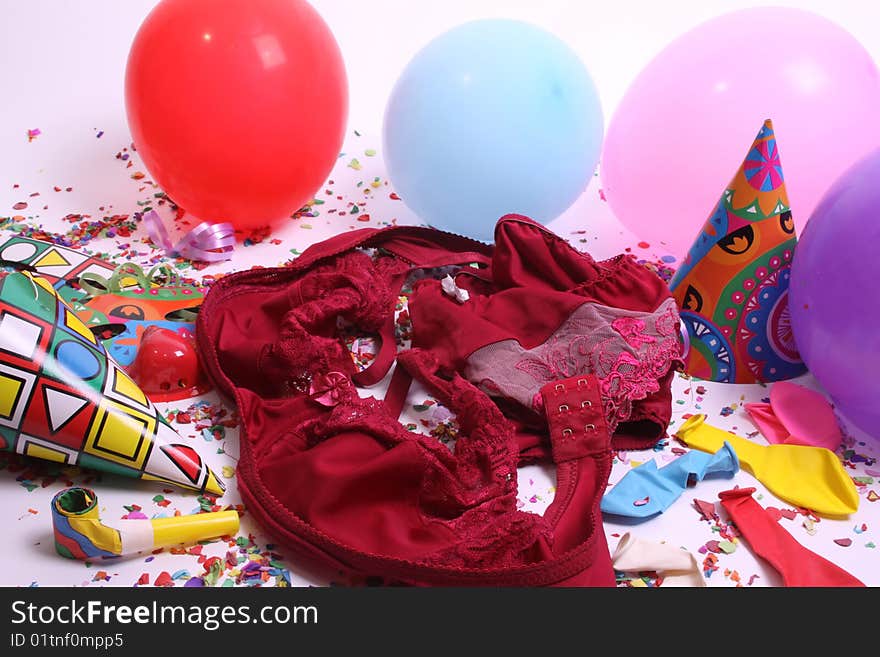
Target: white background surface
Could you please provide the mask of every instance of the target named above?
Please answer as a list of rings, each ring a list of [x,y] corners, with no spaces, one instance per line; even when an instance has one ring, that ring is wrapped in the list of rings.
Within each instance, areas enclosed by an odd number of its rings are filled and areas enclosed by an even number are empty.
[[[380,149],[382,112],[389,90],[408,59],[431,38],[465,20],[486,17],[507,17],[531,21],[555,32],[581,55],[599,90],[607,122],[631,80],[665,44],[703,20],[732,9],[769,4],[810,9],[837,22],[858,38],[875,58],[880,58],[880,8],[874,3],[852,0],[765,3],[724,1],[592,2],[549,0],[448,0],[441,2],[378,0],[313,0],[336,36],[346,61],[350,88],[349,134],[321,215],[307,224],[290,222],[272,233],[281,242],[237,249],[234,261],[208,267],[202,274],[239,269],[255,264],[276,265],[292,257],[290,252],[341,230],[389,222],[418,223],[400,202],[390,201],[381,155],[364,157],[366,149]],[[29,200],[29,209],[22,212],[30,223],[62,232],[70,228],[59,220],[69,212],[100,216],[138,211],[137,203],[157,190],[133,179],[114,154],[130,144],[123,103],[123,76],[127,52],[136,29],[155,2],[140,0],[26,0],[0,0],[0,217],[11,215],[14,203]],[[53,551],[48,503],[62,482],[28,492],[10,471],[0,471],[0,526],[4,527],[4,546],[17,565],[0,569],[0,586],[51,585],[130,586],[146,571],[152,581],[161,570],[201,572],[195,557],[163,553],[148,563],[143,556],[92,567],[60,558]],[[780,521],[798,540],[872,585],[880,584],[880,550],[865,545],[880,542],[880,503],[868,503],[864,498],[857,518],[821,521],[811,536],[797,519]],[[717,493],[735,485],[763,487],[742,471],[734,480],[703,481],[660,517],[632,526],[605,523],[611,550],[623,532],[684,547],[703,560],[698,548],[718,537],[689,504],[692,499],[717,500]],[[619,225],[599,197],[597,180],[551,228],[597,258],[609,257],[628,247],[650,261],[664,254],[635,249],[638,239]],[[698,397],[691,382],[680,377],[675,383],[673,431],[684,413],[705,412],[713,424],[745,434],[755,431],[740,405],[766,397],[766,387],[705,384],[706,394]],[[175,510],[188,514],[198,506],[192,494],[166,495],[174,504],[164,511],[151,502],[158,489],[138,482],[104,479],[97,489],[108,524],[125,513],[121,505],[139,503],[147,514]],[[742,585],[779,586],[782,580],[741,543],[733,554],[719,556],[719,569],[706,582],[711,586],[736,586],[735,570]],[[526,507],[539,511],[552,499],[552,473],[536,467],[520,473],[521,498]],[[628,468],[655,456],[660,466],[673,456],[666,451],[621,455],[610,480],[614,483]],[[344,210],[352,201],[365,203],[373,223],[360,224],[327,210]],[[327,583],[327,578],[302,571],[293,559],[285,559],[295,585]],[[877,443],[858,434],[848,437],[859,454],[877,454]],[[252,533],[261,550],[270,540],[244,516],[241,536]],[[233,457],[207,452],[206,458],[217,471],[235,462]],[[357,183],[380,178],[382,185],[371,197]],[[228,480],[227,504],[239,503],[233,480]],[[225,447],[233,456],[237,451],[235,432],[230,430]],[[789,508],[764,491],[762,505]],[[211,544],[204,553],[224,555],[226,544]],[[29,144],[26,131],[38,127],[42,134]],[[841,548],[834,539],[852,537],[852,547]],[[107,570],[110,580],[93,580],[97,569]],[[363,169],[346,166],[352,157],[358,157]],[[72,187],[71,192],[52,192],[55,186]],[[817,387],[808,375],[797,382]],[[723,407],[733,408],[733,414],[721,417]],[[854,532],[864,522],[866,531]]]

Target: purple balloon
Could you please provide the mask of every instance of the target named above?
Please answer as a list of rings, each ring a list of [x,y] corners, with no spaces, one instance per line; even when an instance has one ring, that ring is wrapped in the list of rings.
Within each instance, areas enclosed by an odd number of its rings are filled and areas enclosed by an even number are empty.
[[[790,303],[792,328],[800,354],[815,378],[824,388],[844,417],[870,436],[880,439],[880,260],[877,249],[880,242],[880,149],[874,151],[844,172],[827,191],[807,222],[795,250],[790,281]]]

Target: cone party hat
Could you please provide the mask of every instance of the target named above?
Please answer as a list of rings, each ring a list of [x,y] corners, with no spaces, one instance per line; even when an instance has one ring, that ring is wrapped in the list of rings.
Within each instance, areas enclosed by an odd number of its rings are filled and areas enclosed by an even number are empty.
[[[221,496],[226,488],[196,451],[169,425],[145,393],[106,351],[102,344],[44,277],[25,271],[0,271],[0,449],[43,459],[146,480],[151,480]]]
[[[728,186],[669,284],[690,337],[690,349],[684,366],[687,373],[706,380],[731,383],[771,382],[801,376],[807,369],[798,352],[791,327],[788,299],[790,272],[796,245],[796,236],[772,123],[768,118],[764,123],[736,174]]]

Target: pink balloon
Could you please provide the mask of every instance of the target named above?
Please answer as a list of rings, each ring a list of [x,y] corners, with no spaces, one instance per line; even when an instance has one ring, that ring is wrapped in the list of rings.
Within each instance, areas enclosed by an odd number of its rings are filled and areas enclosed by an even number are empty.
[[[673,41],[637,76],[611,118],[604,144],[600,173],[606,198],[618,219],[638,237],[682,259],[743,160],[764,119],[772,119],[796,230],[800,231],[830,184],[851,165],[880,144],[880,72],[868,52],[850,33],[823,17],[798,9],[767,7],[735,11],[705,22]]]

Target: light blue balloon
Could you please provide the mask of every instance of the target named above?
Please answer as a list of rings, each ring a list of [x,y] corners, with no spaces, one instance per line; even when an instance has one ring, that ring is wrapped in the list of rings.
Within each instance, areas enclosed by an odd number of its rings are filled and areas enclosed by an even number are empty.
[[[604,132],[602,109],[593,81],[577,54],[553,34],[530,24],[514,20],[490,19],[468,22],[435,38],[409,62],[393,89],[385,110],[383,130],[384,151],[390,181],[405,204],[430,226],[492,243],[495,223],[505,214],[517,213],[546,224],[570,207],[589,185],[598,161]]]

